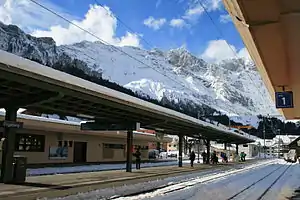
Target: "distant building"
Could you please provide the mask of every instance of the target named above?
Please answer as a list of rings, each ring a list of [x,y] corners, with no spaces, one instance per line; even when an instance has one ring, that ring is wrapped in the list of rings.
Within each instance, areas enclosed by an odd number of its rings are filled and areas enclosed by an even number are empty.
[[[175,136],[173,137],[171,142],[167,143],[167,149],[166,147],[167,152],[172,151],[178,151],[179,147],[178,145],[179,141],[178,137]]]
[[[265,142],[265,151],[267,155],[272,156],[278,156],[282,157],[285,152],[286,154],[289,150],[289,146],[288,145],[293,141],[299,137],[295,135],[275,135],[277,136],[272,139],[266,139]],[[259,142],[262,148],[262,152],[264,152],[263,148],[264,142],[264,140],[262,139],[258,139],[257,142],[258,144]]]

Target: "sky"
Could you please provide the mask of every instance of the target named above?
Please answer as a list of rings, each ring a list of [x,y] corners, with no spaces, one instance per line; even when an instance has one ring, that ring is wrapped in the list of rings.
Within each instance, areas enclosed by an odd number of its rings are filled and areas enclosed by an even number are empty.
[[[145,49],[160,48],[158,49],[167,50],[175,48],[184,47],[193,54],[210,62],[216,62],[224,59],[236,57],[244,57],[249,59],[249,55],[243,44],[239,34],[236,29],[223,5],[222,0],[50,0],[34,0],[45,7],[43,8],[33,3],[31,0],[0,0],[0,21],[6,24],[15,24],[31,35],[39,37],[52,37],[56,41],[57,45],[70,44],[85,40],[92,41],[101,41],[107,44],[118,46],[133,46]],[[62,16],[78,26],[75,26],[44,9],[47,8]],[[211,21],[210,16],[217,27],[217,29]],[[89,31],[89,33],[83,31],[79,28]]]

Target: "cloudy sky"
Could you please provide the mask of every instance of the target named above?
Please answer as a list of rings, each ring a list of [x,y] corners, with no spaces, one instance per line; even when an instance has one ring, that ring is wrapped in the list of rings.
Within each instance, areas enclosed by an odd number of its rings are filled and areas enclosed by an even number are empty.
[[[203,58],[211,62],[233,57],[237,55],[243,57],[248,57],[248,54],[244,47],[241,39],[225,9],[221,0],[50,0],[34,0],[37,2],[61,15],[86,30],[94,34],[97,38],[92,36],[78,28],[63,20],[29,0],[0,0],[0,21],[6,24],[16,24],[25,31],[35,36],[49,36],[54,38],[58,45],[65,44],[70,44],[84,40],[95,41],[100,39],[110,44],[121,46],[129,45],[149,49],[156,47],[165,50],[184,46],[195,55]],[[199,2],[200,1],[223,34],[220,34],[215,27]],[[119,18],[122,22],[118,21]]]

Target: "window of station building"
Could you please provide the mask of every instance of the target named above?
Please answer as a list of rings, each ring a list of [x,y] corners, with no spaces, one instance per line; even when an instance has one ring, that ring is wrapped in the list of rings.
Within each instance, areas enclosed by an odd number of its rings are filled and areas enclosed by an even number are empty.
[[[103,146],[104,148],[111,149],[125,149],[125,145],[123,144],[110,144],[104,143]]]
[[[15,151],[20,151],[39,152],[44,152],[45,146],[45,137],[44,135],[22,134],[16,134]]]

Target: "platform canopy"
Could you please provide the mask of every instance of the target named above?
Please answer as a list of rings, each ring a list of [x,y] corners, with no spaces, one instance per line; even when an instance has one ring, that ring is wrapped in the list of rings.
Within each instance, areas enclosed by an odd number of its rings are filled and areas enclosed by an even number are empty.
[[[300,0],[223,0],[224,4],[230,15],[246,46],[260,73],[269,92],[280,111],[288,119],[300,119],[300,58],[299,54],[300,44]],[[285,92],[284,94],[276,93],[277,92]],[[287,93],[287,91],[294,94]]]
[[[39,112],[61,114],[71,116],[93,116],[96,120],[105,124],[110,123],[122,123],[133,124],[137,122],[141,123],[142,127],[154,129],[164,133],[176,135],[180,134],[192,137],[198,137],[199,135],[203,138],[223,142],[240,144],[254,142],[248,137],[234,132],[196,119],[178,112],[153,104],[125,94],[70,75],[22,58],[4,51],[0,51],[0,108],[14,107],[25,108]]]

